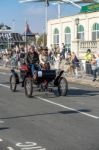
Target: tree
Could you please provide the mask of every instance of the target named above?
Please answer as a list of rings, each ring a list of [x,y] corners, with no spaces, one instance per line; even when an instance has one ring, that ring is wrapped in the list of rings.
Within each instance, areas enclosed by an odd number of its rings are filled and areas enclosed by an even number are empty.
[[[40,34],[42,35],[38,38],[37,43],[38,46],[42,46],[46,47],[47,45],[47,37],[46,33],[42,33],[44,34]]]

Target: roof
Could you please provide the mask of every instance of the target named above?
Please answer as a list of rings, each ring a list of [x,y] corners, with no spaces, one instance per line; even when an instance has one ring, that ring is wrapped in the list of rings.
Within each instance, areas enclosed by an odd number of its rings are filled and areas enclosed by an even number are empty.
[[[23,33],[24,37],[25,35],[28,36],[32,36],[36,35],[32,33],[30,29],[29,24],[26,22],[25,32]]]
[[[23,42],[22,35],[18,33],[0,33],[0,43],[5,43],[9,41],[10,42],[15,42],[13,43],[17,42],[20,43],[18,42]]]
[[[99,3],[95,3],[97,4],[93,4],[84,6],[83,5],[80,12],[83,13],[87,13],[92,12],[99,11]]]
[[[11,27],[8,26],[3,24],[4,23],[0,24],[0,30],[11,30]]]

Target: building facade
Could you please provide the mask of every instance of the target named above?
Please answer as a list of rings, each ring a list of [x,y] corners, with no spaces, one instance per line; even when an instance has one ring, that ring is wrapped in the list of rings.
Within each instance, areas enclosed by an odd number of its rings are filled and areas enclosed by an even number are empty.
[[[24,42],[22,38],[22,35],[18,33],[13,33],[11,27],[8,26],[4,24],[0,24],[0,50],[7,49],[5,48],[10,48],[14,45],[17,45],[25,43]]]
[[[65,45],[66,49],[70,49],[71,51],[75,51],[76,55],[77,54],[80,58],[85,51],[86,53],[86,49],[90,48],[93,51],[99,50],[99,11],[96,11],[92,12],[83,12],[76,15],[62,18],[52,20],[48,21],[48,34],[47,39],[48,43],[47,44],[49,48],[51,44],[54,46],[58,44],[60,47],[63,42]]]

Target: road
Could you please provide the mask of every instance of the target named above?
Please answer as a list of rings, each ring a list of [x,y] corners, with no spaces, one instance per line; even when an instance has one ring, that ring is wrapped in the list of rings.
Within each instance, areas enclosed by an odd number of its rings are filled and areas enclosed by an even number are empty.
[[[56,96],[52,93],[42,93],[35,90],[34,96],[30,99],[25,96],[24,91],[19,85],[16,93],[12,93],[9,88],[9,74],[4,73],[0,73],[0,150],[29,150],[33,149],[38,150],[99,150],[99,89],[85,86],[81,85],[69,84],[69,91],[67,97],[62,97]]]

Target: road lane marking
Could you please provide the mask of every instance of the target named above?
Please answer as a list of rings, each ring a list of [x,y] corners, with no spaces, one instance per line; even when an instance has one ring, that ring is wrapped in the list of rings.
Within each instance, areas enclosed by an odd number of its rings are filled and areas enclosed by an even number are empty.
[[[99,117],[94,115],[92,115],[88,113],[82,112],[76,109],[62,105],[63,104],[56,103],[46,99],[40,97],[36,97],[36,98],[41,99],[41,100],[55,105],[59,106],[63,108],[65,108],[69,110],[71,110],[75,112],[77,112],[84,115],[95,119],[99,119]],[[2,84],[0,84],[0,86],[6,87],[7,88],[11,88],[9,86]],[[73,86],[72,88],[74,88]],[[76,87],[75,86],[75,88],[76,88]]]
[[[80,89],[82,88],[73,87],[69,87],[69,89]]]
[[[0,138],[0,142],[3,142],[3,139]]]
[[[4,123],[4,121],[0,120],[0,124]]]
[[[16,143],[16,147],[18,147],[22,150],[26,150],[35,149],[42,150],[46,150],[46,148],[41,147],[43,146],[38,146],[38,144],[34,142],[25,142],[24,144],[20,143]]]
[[[2,84],[0,84],[0,86],[8,88],[11,88],[9,86]]]
[[[7,147],[8,150],[15,150],[11,147]]]
[[[95,119],[99,119],[99,117],[97,116],[92,115],[84,112],[82,112],[73,108],[65,106],[61,104],[57,103],[51,101],[40,97],[35,97],[41,100],[49,103],[52,104],[56,105],[60,107],[65,108],[72,111],[79,113],[84,115]]]

